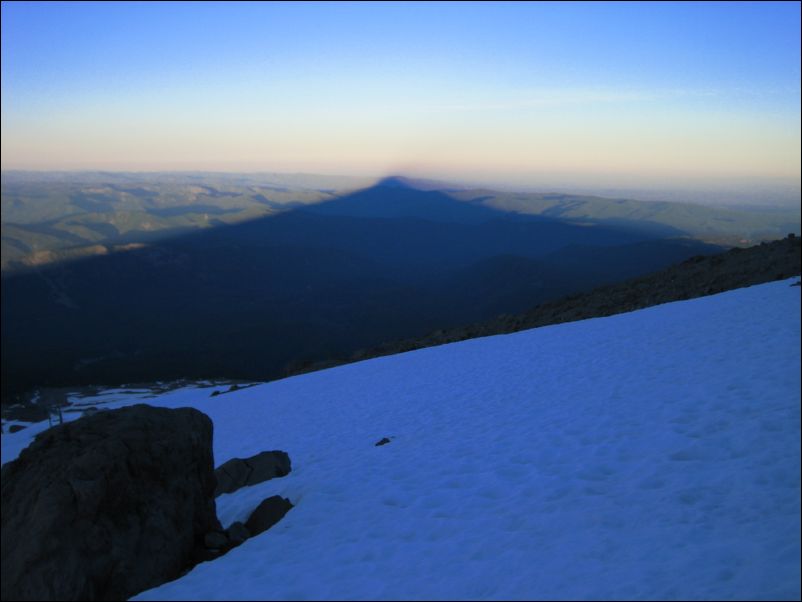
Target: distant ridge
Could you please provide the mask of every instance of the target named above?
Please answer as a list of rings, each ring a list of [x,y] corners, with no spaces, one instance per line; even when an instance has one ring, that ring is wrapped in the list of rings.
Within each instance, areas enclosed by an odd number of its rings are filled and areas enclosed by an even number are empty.
[[[684,236],[719,245],[746,247],[764,240],[775,240],[790,232],[801,234],[799,209],[733,210],[685,203],[649,202],[554,192],[517,192],[473,187],[458,183],[391,174],[381,179],[313,174],[165,172],[158,173],[106,172],[35,172],[3,171],[0,189],[2,249],[0,265],[3,275],[119,251],[131,244],[153,244],[191,232],[237,224],[305,207],[311,207],[366,190],[409,201],[414,194],[439,193],[474,211],[481,208],[512,217],[521,215],[643,230],[649,226],[656,236]]]

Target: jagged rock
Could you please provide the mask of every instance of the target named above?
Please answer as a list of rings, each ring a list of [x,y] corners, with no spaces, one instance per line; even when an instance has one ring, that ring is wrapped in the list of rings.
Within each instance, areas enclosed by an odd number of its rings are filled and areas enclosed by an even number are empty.
[[[391,442],[390,439],[386,438],[383,438],[374,445],[376,446],[381,446]]]
[[[245,525],[249,532],[254,536],[267,530],[279,521],[293,506],[288,499],[277,496],[271,496],[260,503],[247,520]]]
[[[191,566],[203,548],[206,533],[222,530],[215,513],[211,420],[198,410],[158,408],[140,405],[99,413],[44,431],[16,460],[2,466],[2,600],[121,600],[175,578]]]
[[[215,497],[225,493],[231,493],[243,487],[260,483],[273,478],[286,476],[291,470],[290,458],[286,452],[276,450],[267,451],[245,459],[235,458],[226,462],[215,470],[215,475],[217,479],[217,486],[215,490]]]
[[[247,527],[242,522],[236,521],[225,531],[228,538],[233,546],[239,545],[249,538],[251,534]]]
[[[9,433],[13,433],[18,432],[25,429],[27,427],[23,425],[14,424],[9,427]]]

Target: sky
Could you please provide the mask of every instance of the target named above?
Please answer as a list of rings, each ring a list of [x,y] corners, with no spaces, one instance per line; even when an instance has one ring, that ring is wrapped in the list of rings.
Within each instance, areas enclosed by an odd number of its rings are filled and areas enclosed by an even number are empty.
[[[2,169],[48,169],[294,171],[364,175],[395,173],[527,183],[548,176],[578,183],[595,180],[609,184],[746,179],[795,181],[800,179],[800,4],[796,2],[567,3],[427,3],[2,2]]]

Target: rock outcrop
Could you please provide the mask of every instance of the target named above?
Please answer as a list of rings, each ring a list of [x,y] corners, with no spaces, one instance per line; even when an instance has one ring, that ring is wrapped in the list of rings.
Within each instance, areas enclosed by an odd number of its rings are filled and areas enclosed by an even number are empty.
[[[265,531],[277,523],[293,506],[288,499],[277,496],[271,496],[261,502],[249,517],[245,524],[246,528],[252,537]]]
[[[287,453],[279,450],[262,452],[249,458],[235,458],[227,461],[215,470],[215,475],[217,479],[217,485],[214,493],[215,497],[225,493],[231,493],[243,487],[260,483],[273,478],[286,476],[291,470],[291,462]]]
[[[238,521],[233,523],[224,531],[215,531],[207,533],[204,539],[205,550],[201,556],[201,560],[213,560],[225,554],[243,543],[248,539],[269,529],[281,520],[293,506],[289,499],[278,496],[272,496],[262,501],[251,513],[246,524]]]
[[[250,531],[245,526],[242,522],[236,521],[225,531],[231,547],[239,545],[249,538],[251,535]]]
[[[207,533],[223,531],[215,512],[211,419],[191,407],[174,410],[137,405],[121,409],[97,413],[45,431],[16,459],[2,468],[2,600],[122,600],[179,576],[202,557]]]

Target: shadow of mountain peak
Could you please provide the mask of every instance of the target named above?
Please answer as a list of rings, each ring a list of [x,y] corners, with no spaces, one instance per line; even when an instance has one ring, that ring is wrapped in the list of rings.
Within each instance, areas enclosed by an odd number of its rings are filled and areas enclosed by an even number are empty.
[[[432,330],[467,324],[492,314],[513,311],[618,275],[616,262],[634,255],[637,274],[666,265],[665,255],[640,246],[635,253],[623,251],[597,252],[596,247],[617,247],[656,239],[655,234],[611,225],[576,223],[556,217],[524,215],[455,198],[442,190],[421,190],[405,177],[391,176],[367,188],[252,220],[186,233],[121,252],[105,253],[2,278],[2,392],[21,391],[45,384],[113,383],[181,378],[278,378],[292,362],[339,357],[392,340],[420,336]],[[583,245],[590,250],[550,260],[545,256],[571,246]],[[703,252],[689,248],[680,259]]]
[[[304,207],[302,211],[325,215],[337,215],[362,218],[408,218],[459,224],[477,224],[494,219],[523,218],[494,208],[457,200],[432,181],[411,179],[404,176],[387,176],[373,185],[321,203]]]
[[[413,180],[404,176],[397,175],[393,175],[382,178],[374,185],[378,187],[391,188],[418,189]]]
[[[393,174],[385,177],[376,182],[373,186],[388,188],[404,188],[419,191],[429,191],[450,192],[467,190],[468,188],[449,182],[444,181]]]

